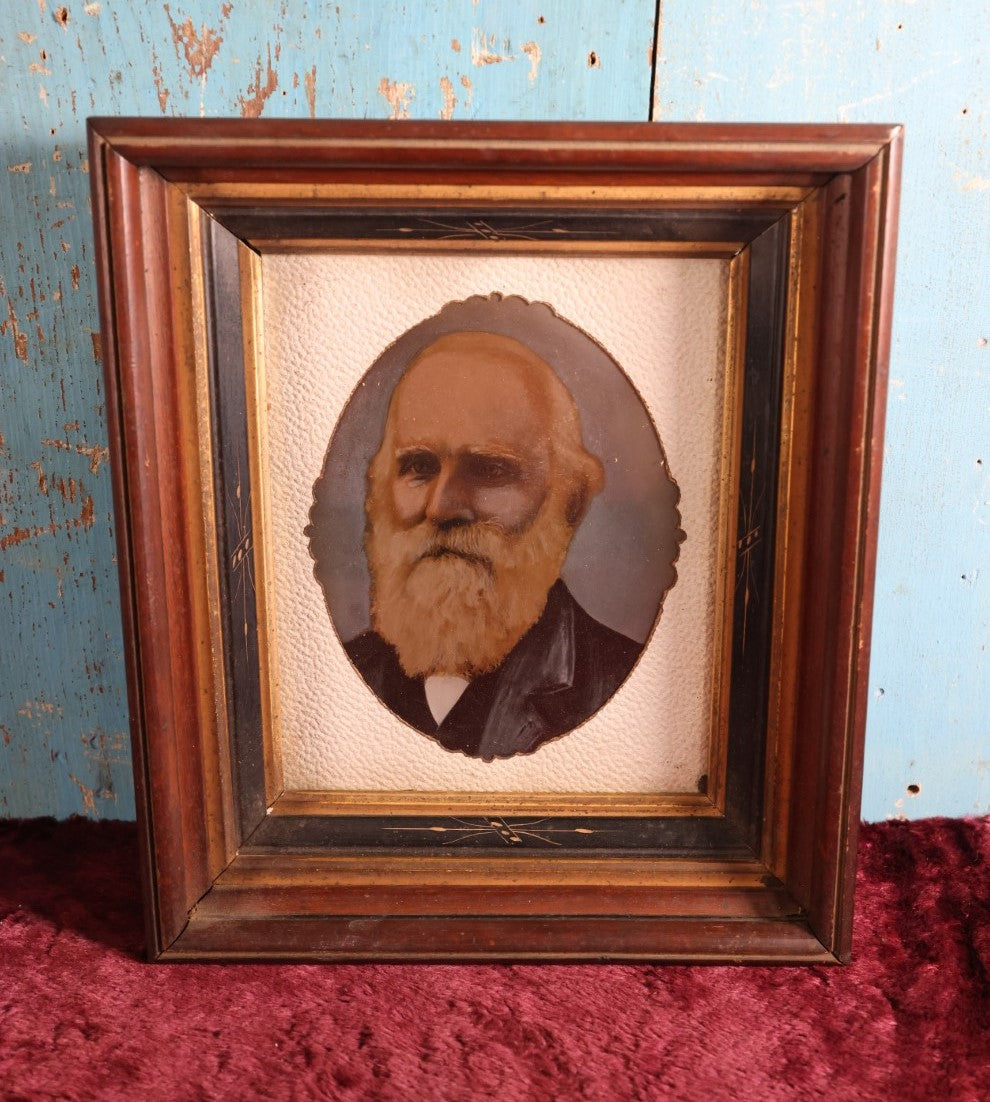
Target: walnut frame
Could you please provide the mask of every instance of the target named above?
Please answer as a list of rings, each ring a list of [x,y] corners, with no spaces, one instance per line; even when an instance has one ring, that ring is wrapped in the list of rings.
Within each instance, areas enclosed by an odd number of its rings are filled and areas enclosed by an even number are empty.
[[[902,133],[894,126],[409,123],[103,119],[88,123],[103,337],[149,956],[153,959],[407,960],[584,959],[827,963],[849,960]],[[765,569],[772,585],[760,629],[760,669],[725,673],[759,721],[737,723],[729,751],[713,754],[708,790],[695,796],[581,809],[563,798],[516,802],[579,818],[609,813],[648,841],[547,854],[384,847],[372,832],[396,817],[416,823],[429,807],[398,794],[369,805],[352,796],[282,792],[263,645],[253,675],[259,697],[249,716],[230,693],[230,596],[218,558],[224,536],[218,436],[229,430],[257,442],[258,367],[257,254],[270,247],[361,248],[360,236],[340,228],[411,209],[499,215],[522,207],[573,219],[619,219],[628,249],[732,258],[741,313],[733,336],[746,365],[742,410],[766,439],[761,468],[774,486]],[[222,357],[240,362],[245,408],[213,387]],[[219,285],[235,292],[241,307],[233,334],[209,310]],[[254,563],[265,571],[263,495],[256,496]],[[745,530],[726,525],[725,556],[742,554]],[[738,516],[748,474],[738,464],[733,513]],[[247,490],[265,476],[255,453]],[[257,638],[265,638],[263,600],[255,620]]]

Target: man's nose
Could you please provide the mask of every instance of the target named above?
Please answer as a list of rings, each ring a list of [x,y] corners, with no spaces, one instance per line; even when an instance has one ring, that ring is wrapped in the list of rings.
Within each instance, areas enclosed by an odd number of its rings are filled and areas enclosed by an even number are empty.
[[[426,505],[426,519],[439,525],[452,522],[469,523],[476,519],[475,509],[471,490],[455,464],[444,462],[438,475],[432,483]]]

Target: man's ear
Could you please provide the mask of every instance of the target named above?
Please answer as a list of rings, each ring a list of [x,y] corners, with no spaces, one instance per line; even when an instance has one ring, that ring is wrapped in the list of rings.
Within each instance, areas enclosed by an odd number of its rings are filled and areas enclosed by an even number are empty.
[[[583,518],[594,496],[601,492],[604,487],[605,478],[603,465],[598,457],[585,452],[576,478],[574,487],[569,496],[565,508],[565,519],[572,528],[576,528]]]

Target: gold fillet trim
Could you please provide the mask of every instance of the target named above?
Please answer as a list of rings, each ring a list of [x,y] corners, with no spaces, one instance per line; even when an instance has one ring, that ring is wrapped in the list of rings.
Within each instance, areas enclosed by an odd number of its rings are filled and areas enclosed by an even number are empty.
[[[271,533],[265,417],[258,412],[267,408],[261,334],[263,321],[260,258],[247,247],[241,246],[241,287],[252,486],[263,487],[262,495],[253,495],[254,508],[262,500],[260,521],[256,510],[254,547],[265,766],[267,811],[273,815],[404,815],[424,813],[515,816],[521,814],[628,817],[714,817],[722,814],[728,735],[728,681],[730,673],[736,492],[738,484],[748,253],[736,253],[728,268],[725,362],[723,391],[716,575],[716,617],[713,633],[707,793],[450,793],[367,791],[282,791],[281,736],[277,698],[277,643],[272,614],[272,551],[267,533]]]
[[[717,808],[724,808],[729,734],[729,709],[735,589],[736,525],[742,441],[741,436],[746,338],[746,322],[750,265],[748,250],[744,250],[729,264],[721,430],[720,489],[718,510],[715,615],[711,676],[711,704],[709,774],[708,794]]]
[[[587,817],[713,817],[719,813],[706,795],[697,793],[627,794],[619,793],[449,793],[290,790],[283,793],[267,810],[270,816],[426,815],[517,816],[524,815]]]
[[[210,360],[207,321],[202,211],[175,188],[169,189],[169,217],[172,224],[171,236],[176,258],[189,265],[181,273],[188,278],[188,316],[176,325],[183,352],[177,363],[191,363],[192,371],[183,374],[192,440],[186,456],[196,470],[190,479],[200,504],[194,528],[201,536],[201,560],[197,552],[193,590],[205,607],[196,609],[197,622],[207,623],[210,657],[208,670],[201,667],[197,675],[200,697],[200,722],[204,730],[203,747],[204,799],[213,876],[232,858],[231,841],[235,836],[234,794],[230,780],[231,766],[227,737],[228,723],[225,665],[223,659],[223,620],[221,609],[214,473],[214,443],[211,423]],[[181,292],[175,300],[182,303]]]
[[[418,253],[493,251],[535,255],[558,253],[577,255],[685,256],[698,258],[729,259],[746,247],[743,241],[636,242],[555,241],[457,238],[452,235],[450,239],[376,241],[316,238],[251,238],[248,243],[255,249],[266,254],[286,254],[315,251],[356,254],[407,252]]]
[[[807,481],[810,469],[808,453],[816,371],[815,336],[818,318],[817,290],[820,258],[819,249],[823,197],[821,191],[791,214],[782,394],[773,605],[772,611],[763,850],[772,869],[782,875],[786,867],[790,784],[797,702],[794,694],[799,656],[800,609],[803,589],[802,550],[805,542]]]
[[[551,890],[563,887],[667,888],[688,890],[735,889],[766,890],[766,868],[761,862],[665,858],[662,862],[650,857],[573,855],[564,862],[546,852],[506,854],[497,861],[463,854],[454,862],[444,862],[439,868],[435,856],[391,855],[387,856],[302,853],[241,852],[215,885],[220,892],[268,888],[272,871],[277,871],[292,888],[362,885],[387,888],[423,887],[438,883],[455,887],[529,886]]]
[[[238,249],[245,391],[250,472],[250,501],[252,520],[252,546],[248,552],[253,555],[260,688],[261,722],[266,804],[271,803],[282,790],[281,728],[278,695],[278,666],[274,616],[274,576],[267,421],[267,381],[263,351],[263,317],[261,257],[241,242]]]
[[[778,204],[797,205],[815,189],[809,186],[778,185],[639,185],[623,184],[567,185],[521,185],[457,183],[363,183],[351,182],[324,183],[233,182],[178,183],[194,201],[245,199],[293,202],[301,207],[317,202],[369,201],[403,203],[412,200],[454,203],[484,200],[544,203],[553,201],[578,205],[606,200],[611,204],[658,204],[681,206],[762,206]]]

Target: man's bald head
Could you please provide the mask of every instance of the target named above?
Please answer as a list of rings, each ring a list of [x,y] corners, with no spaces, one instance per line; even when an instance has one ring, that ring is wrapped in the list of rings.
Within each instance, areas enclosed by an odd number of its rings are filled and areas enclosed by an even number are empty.
[[[524,530],[552,489],[563,499],[567,521],[575,528],[604,481],[601,462],[584,449],[579,413],[572,397],[550,366],[522,342],[502,335],[472,331],[447,334],[423,349],[412,361],[393,393],[382,446],[371,465],[372,489],[384,489],[386,479],[392,483],[398,520],[410,521],[420,505],[434,519],[445,520],[449,511],[468,519],[492,520],[508,531]]]

